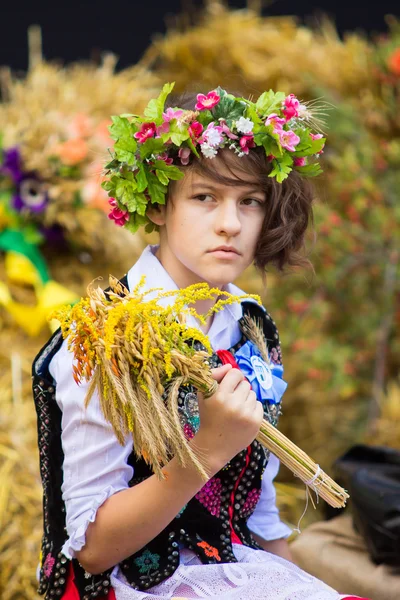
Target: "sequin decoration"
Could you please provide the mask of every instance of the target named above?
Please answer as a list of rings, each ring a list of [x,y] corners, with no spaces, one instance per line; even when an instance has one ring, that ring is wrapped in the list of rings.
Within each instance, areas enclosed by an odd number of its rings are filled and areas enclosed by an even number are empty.
[[[213,515],[218,517],[220,516],[222,484],[220,478],[211,478],[196,495],[196,499]]]
[[[254,488],[249,493],[244,504],[243,505],[240,513],[242,517],[247,518],[252,514],[259,500],[261,494],[261,490]]]

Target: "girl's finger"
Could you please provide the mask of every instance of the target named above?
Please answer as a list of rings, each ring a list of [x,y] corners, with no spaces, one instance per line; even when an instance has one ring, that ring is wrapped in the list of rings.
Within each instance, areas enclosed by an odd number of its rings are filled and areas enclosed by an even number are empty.
[[[212,375],[215,380],[219,383],[220,383],[227,373],[232,369],[232,365],[228,364],[226,364],[219,367],[212,369],[211,370]]]

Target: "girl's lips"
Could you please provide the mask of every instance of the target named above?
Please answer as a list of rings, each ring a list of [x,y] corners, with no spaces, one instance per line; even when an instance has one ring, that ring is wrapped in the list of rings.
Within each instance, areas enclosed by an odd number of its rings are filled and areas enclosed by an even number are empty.
[[[217,258],[223,259],[227,259],[231,260],[236,259],[240,256],[238,252],[237,251],[216,249],[216,250],[211,251],[210,253]]]
[[[210,251],[211,252],[213,253],[221,251],[223,252],[232,253],[239,255],[240,255],[239,251],[235,248],[230,246],[220,246]]]

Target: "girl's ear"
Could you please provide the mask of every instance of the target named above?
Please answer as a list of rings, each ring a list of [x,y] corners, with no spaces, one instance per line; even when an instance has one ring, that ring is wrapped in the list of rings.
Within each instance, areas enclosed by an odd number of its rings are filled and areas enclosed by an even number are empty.
[[[166,207],[167,206],[163,205],[156,204],[151,206],[147,209],[146,214],[151,221],[157,225],[161,226],[165,224],[166,216]]]

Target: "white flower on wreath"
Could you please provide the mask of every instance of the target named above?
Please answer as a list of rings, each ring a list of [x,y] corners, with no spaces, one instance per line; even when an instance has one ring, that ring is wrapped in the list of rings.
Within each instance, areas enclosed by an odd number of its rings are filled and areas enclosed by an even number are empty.
[[[207,143],[204,143],[200,145],[201,149],[202,152],[205,157],[210,159],[214,158],[217,154],[217,148],[213,147]]]
[[[241,117],[236,121],[236,130],[244,134],[248,134],[252,132],[254,125],[254,124],[249,118]]]

